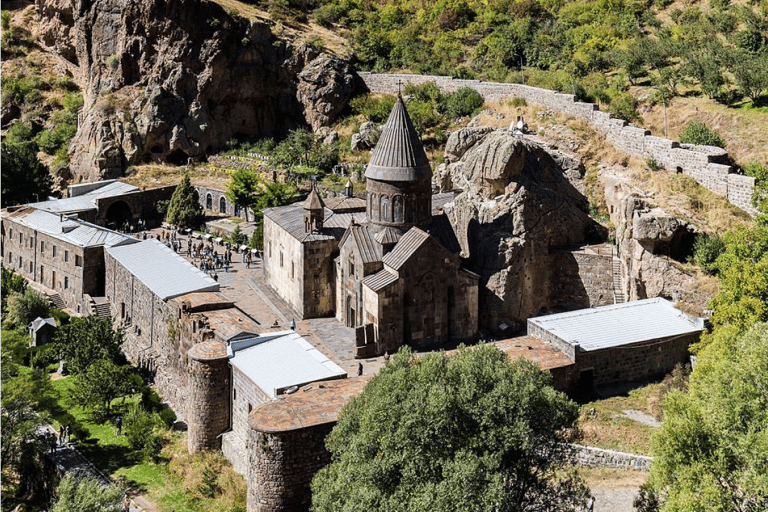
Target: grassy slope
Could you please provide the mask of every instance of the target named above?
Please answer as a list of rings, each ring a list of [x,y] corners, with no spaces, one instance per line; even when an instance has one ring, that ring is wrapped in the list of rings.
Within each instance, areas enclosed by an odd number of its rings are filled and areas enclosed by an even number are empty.
[[[81,406],[68,406],[68,399],[74,384],[74,378],[69,377],[52,382],[61,395],[61,412],[72,414],[79,426],[74,429],[73,440],[78,450],[105,473],[156,504],[158,512],[166,512],[183,510],[193,512],[212,512],[231,509],[236,505],[245,505],[245,480],[233,470],[221,453],[207,453],[192,455],[186,453],[186,436],[178,433],[167,433],[166,444],[156,461],[144,461],[131,449],[126,436],[117,436],[113,421],[97,424]],[[203,473],[207,468],[215,472],[220,490],[212,497],[205,497],[198,491],[203,481]],[[129,406],[140,401],[137,395],[123,401],[119,399],[113,403],[114,414],[124,413]],[[55,422],[53,426],[58,429],[59,423]]]

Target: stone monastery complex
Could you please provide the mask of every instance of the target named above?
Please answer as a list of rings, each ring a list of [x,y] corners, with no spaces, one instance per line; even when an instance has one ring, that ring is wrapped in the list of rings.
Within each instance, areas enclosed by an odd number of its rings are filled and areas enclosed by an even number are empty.
[[[253,270],[237,261],[232,271],[218,273],[218,281],[197,268],[183,250],[177,252],[157,237],[142,239],[106,228],[146,220],[150,228],[160,222],[152,217],[157,200],[169,198],[172,188],[143,190],[113,181],[71,186],[69,198],[8,208],[2,212],[2,264],[15,270],[57,305],[79,315],[109,315],[126,327],[125,354],[152,375],[159,392],[187,423],[189,452],[221,449],[248,483],[248,512],[309,510],[311,476],[330,460],[323,443],[344,404],[362,390],[372,373],[403,344],[422,350],[478,340],[479,276],[464,267],[456,236],[441,209],[454,194],[432,194],[432,170],[400,96],[367,165],[365,200],[349,196],[323,200],[314,188],[303,203],[264,210],[264,255]],[[703,320],[682,313],[663,297],[602,306],[528,319],[527,335],[493,342],[512,358],[525,357],[551,372],[557,389],[570,392],[661,375],[688,358],[688,346],[703,332]],[[200,197],[225,212],[232,208],[221,198]],[[365,364],[364,376],[356,376],[359,361]]]

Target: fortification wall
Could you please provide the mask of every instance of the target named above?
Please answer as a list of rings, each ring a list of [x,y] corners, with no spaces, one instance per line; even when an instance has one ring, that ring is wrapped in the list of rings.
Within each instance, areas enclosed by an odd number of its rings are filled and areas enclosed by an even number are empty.
[[[209,342],[196,345],[188,351],[189,360],[188,367],[188,401],[186,405],[188,422],[188,448],[190,453],[205,450],[218,450],[221,445],[220,434],[229,427],[229,398],[229,368],[226,345],[221,342]]]
[[[309,509],[311,502],[310,483],[316,472],[330,462],[330,454],[325,448],[325,438],[335,423],[327,423],[315,427],[274,433],[259,432],[253,429],[249,430],[246,450],[248,454],[248,481],[247,512],[301,511]]]
[[[755,179],[735,174],[735,170],[728,163],[728,156],[725,151],[707,146],[681,145],[677,142],[654,136],[646,129],[630,125],[624,120],[612,118],[610,113],[601,112],[596,104],[579,102],[575,96],[520,84],[491,83],[474,80],[454,79],[450,77],[406,74],[379,74],[360,71],[359,75],[365,87],[371,92],[394,94],[404,85],[434,81],[442,91],[451,92],[466,86],[474,88],[489,102],[499,101],[513,97],[523,97],[528,102],[584,120],[604,135],[609,142],[620,151],[635,157],[654,160],[667,171],[680,173],[691,177],[703,186],[725,197],[732,203],[753,215],[757,213],[750,201]]]

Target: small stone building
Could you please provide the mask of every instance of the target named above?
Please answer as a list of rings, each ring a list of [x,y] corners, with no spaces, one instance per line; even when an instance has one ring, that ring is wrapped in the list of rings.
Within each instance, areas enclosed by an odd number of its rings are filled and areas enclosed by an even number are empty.
[[[333,201],[334,205],[350,213],[331,211],[314,189],[303,204],[265,210],[264,249],[264,266],[268,284],[304,318],[334,314],[341,323],[357,329],[356,356],[363,357],[395,351],[403,344],[423,348],[451,341],[467,341],[476,337],[478,321],[478,276],[464,268],[455,235],[444,216],[433,216],[435,200],[431,192],[431,167],[402,99],[399,95],[366,169],[365,215],[347,210],[347,201]],[[438,204],[444,203],[447,197],[440,195]]]
[[[300,387],[312,382],[346,378],[347,373],[301,337],[298,333],[290,330],[264,333],[230,343],[228,347],[229,361],[231,368],[231,429],[222,436],[222,451],[233,464],[234,468],[245,476],[247,472],[247,457],[243,449],[248,437],[248,416],[254,408],[261,404],[291,395]]]
[[[90,314],[90,297],[104,297],[105,281],[104,276],[105,248],[136,244],[137,239],[92,224],[64,214],[57,214],[27,206],[6,208],[2,213],[2,263],[33,283],[55,301],[57,307],[67,308],[77,314]]]
[[[76,215],[80,219],[101,226],[118,229],[127,224],[135,227],[139,220],[144,220],[150,228],[160,224],[161,218],[157,211],[157,202],[170,199],[175,189],[175,185],[145,189],[115,180],[99,181],[68,186],[68,198],[55,199],[29,204],[34,208],[58,214]]]
[[[672,303],[662,298],[653,298],[532,318],[528,319],[528,335],[541,340],[559,349],[575,364],[575,370],[578,374],[576,385],[578,390],[589,391],[595,386],[614,385],[660,377],[672,370],[676,364],[688,362],[689,357],[688,347],[699,339],[704,329],[703,319],[690,316],[674,307]]]
[[[51,342],[57,326],[56,321],[52,318],[44,318],[38,317],[29,324],[29,334],[31,338],[30,346],[41,346]]]

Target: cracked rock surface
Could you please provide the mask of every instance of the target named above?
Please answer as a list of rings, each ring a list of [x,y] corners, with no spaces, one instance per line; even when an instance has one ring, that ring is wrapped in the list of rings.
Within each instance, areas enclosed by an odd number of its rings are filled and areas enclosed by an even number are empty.
[[[587,213],[588,207],[581,182],[584,170],[577,156],[555,149],[537,137],[519,137],[506,130],[469,128],[452,133],[446,148],[446,164],[435,173],[435,181],[445,190],[460,188],[463,192],[444,208],[461,244],[462,257],[466,258],[469,268],[480,275],[480,326],[494,331],[500,321],[523,322],[556,302],[551,290],[558,271],[550,263],[550,250],[597,240],[599,228]]]

